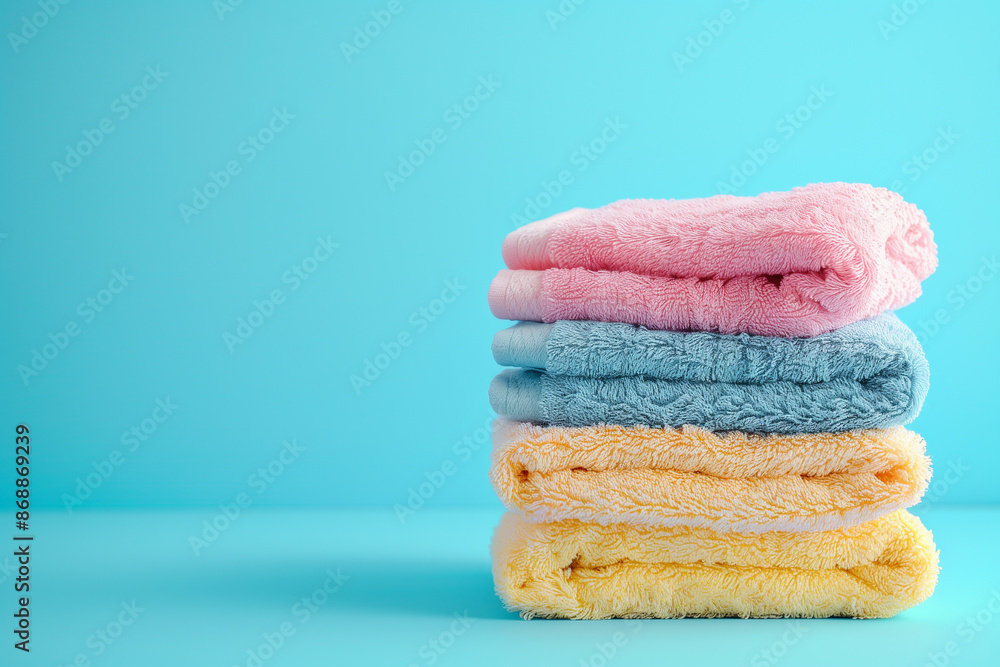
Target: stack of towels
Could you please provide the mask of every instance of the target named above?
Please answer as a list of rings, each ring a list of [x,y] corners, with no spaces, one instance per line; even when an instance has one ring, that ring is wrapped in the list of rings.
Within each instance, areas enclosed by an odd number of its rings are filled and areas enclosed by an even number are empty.
[[[918,415],[928,388],[928,364],[914,335],[891,311],[912,302],[936,266],[936,249],[924,213],[894,192],[861,184],[828,183],[752,197],[721,196],[692,200],[626,200],[593,210],[577,209],[519,228],[502,245],[506,266],[491,284],[489,300],[496,317],[521,322],[496,334],[492,353],[504,369],[489,388],[495,412],[491,479],[507,509],[492,542],[495,586],[505,605],[525,616],[576,618],[716,616],[888,617],[925,600],[936,585],[939,559],[929,531],[906,508],[918,502],[930,479],[930,464],[922,437],[903,427]]]

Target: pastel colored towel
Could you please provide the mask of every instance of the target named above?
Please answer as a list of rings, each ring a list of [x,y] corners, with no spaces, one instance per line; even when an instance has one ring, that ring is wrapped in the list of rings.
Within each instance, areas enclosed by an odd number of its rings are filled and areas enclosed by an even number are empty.
[[[525,616],[589,619],[624,617],[738,616],[743,617],[832,617],[885,618],[922,602],[934,591],[938,572],[938,559],[931,535],[915,516],[899,511],[872,521],[833,531],[815,532],[719,533],[703,528],[653,528],[615,524],[604,526],[571,520],[532,524],[513,512],[504,516],[494,535],[492,546],[494,579],[497,592],[507,607]]]
[[[519,228],[507,236],[502,247],[506,267],[493,281],[488,295],[492,312],[499,318],[531,321],[588,320],[634,323],[658,329],[745,332],[773,336],[812,336],[911,303],[921,292],[920,283],[937,267],[936,248],[925,215],[895,192],[863,184],[823,183],[751,197],[724,195],[688,200],[622,200],[597,209],[575,209]]]
[[[494,424],[491,481],[505,507],[522,512],[532,523],[574,519],[601,524],[620,523],[658,527],[686,526],[743,532],[830,530],[867,521],[917,503],[928,485],[931,461],[925,456],[925,444],[918,435],[903,428],[857,431],[836,434],[752,435],[737,431],[716,433],[689,426],[678,429],[615,426],[545,427],[500,419]]]
[[[775,433],[832,432],[903,425],[916,418],[929,387],[929,367],[916,337],[894,314],[888,313],[812,338],[778,338],[740,334],[658,331],[627,324],[564,320],[553,324],[521,323],[498,333],[493,342],[494,357],[500,364],[533,367],[501,372],[490,385],[490,401],[497,414],[511,419],[568,426],[584,426],[597,423],[629,425],[678,426],[689,424],[717,431],[728,430]]]

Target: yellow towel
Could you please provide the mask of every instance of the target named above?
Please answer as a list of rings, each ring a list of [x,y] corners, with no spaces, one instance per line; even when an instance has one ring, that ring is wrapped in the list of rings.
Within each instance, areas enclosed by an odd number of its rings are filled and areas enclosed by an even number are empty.
[[[533,616],[573,618],[717,616],[765,617],[780,616],[807,617],[850,616],[864,618],[889,617],[929,597],[937,581],[938,559],[931,535],[917,518],[902,510],[869,522],[833,531],[805,532],[724,533],[689,527],[655,528],[616,524],[605,526],[572,520],[532,524],[516,513],[506,513],[497,529],[492,544],[494,581],[504,604],[528,618]]]
[[[500,419],[495,423],[491,478],[498,496],[508,508],[521,511],[533,521],[572,519],[598,523],[625,523],[650,526],[694,526],[724,531],[757,532],[775,530],[809,531],[834,529],[867,521],[917,503],[930,478],[930,460],[924,455],[925,444],[918,435],[901,427],[834,433],[790,435],[755,435],[739,432],[715,433],[691,426],[675,429],[611,426],[568,427],[542,426]]]

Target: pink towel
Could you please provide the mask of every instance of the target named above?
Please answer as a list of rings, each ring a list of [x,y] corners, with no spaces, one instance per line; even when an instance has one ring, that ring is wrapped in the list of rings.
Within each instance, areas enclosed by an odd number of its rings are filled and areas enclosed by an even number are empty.
[[[750,197],[723,195],[691,200],[624,200],[596,209],[576,209],[529,224],[509,234],[502,245],[507,270],[500,271],[488,293],[491,310],[498,318],[550,322],[563,319],[624,322],[656,329],[699,330],[779,336],[813,336],[912,302],[921,292],[920,284],[937,266],[936,247],[924,213],[896,193],[864,184],[824,183]]]

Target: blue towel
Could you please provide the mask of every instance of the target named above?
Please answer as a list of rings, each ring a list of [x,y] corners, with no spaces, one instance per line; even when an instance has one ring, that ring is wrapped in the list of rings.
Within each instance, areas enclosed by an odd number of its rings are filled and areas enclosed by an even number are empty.
[[[527,367],[502,371],[490,385],[490,401],[497,414],[511,419],[566,426],[584,426],[598,423],[673,427],[690,424],[716,431],[734,430],[776,433],[832,432],[903,425],[916,418],[929,387],[928,364],[914,333],[893,314],[886,313],[813,338],[776,338],[744,334],[658,331],[628,324],[585,321],[560,321],[550,324],[523,322],[497,333],[493,345],[494,358],[501,365]]]

